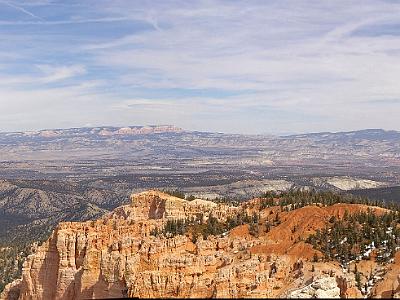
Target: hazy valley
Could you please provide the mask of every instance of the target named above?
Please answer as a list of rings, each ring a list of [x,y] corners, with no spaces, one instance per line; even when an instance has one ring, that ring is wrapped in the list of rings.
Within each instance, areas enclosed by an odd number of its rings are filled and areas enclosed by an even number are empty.
[[[243,135],[187,131],[168,125],[164,126],[103,127],[48,130],[33,132],[0,133],[0,236],[2,275],[2,286],[21,275],[22,263],[28,254],[37,251],[38,244],[47,239],[60,222],[93,220],[101,218],[117,207],[130,203],[129,196],[133,193],[154,189],[169,191],[178,191],[187,197],[213,200],[219,203],[239,203],[264,194],[269,191],[281,192],[299,190],[333,191],[339,193],[350,193],[389,203],[400,200],[400,133],[394,131],[372,130],[340,133],[320,133],[286,136]]]

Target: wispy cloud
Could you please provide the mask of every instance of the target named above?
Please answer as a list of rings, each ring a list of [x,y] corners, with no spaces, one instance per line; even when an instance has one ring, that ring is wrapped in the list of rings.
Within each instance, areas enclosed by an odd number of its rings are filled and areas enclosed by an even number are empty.
[[[6,87],[13,86],[17,88],[23,85],[31,88],[39,87],[44,84],[47,84],[60,82],[86,74],[86,70],[84,66],[80,65],[61,66],[47,65],[36,65],[37,72],[30,74],[18,75],[10,76],[12,75],[5,76],[0,75],[0,87]]]
[[[40,79],[42,81],[46,83],[58,81],[77,76],[82,75],[86,73],[86,71],[85,67],[80,65],[64,66],[41,65],[37,65],[37,68],[44,73],[45,76]]]
[[[105,18],[83,19],[62,20],[58,21],[57,20],[51,21],[47,21],[43,19],[39,19],[38,21],[0,21],[0,25],[26,26],[27,25],[69,25],[78,24],[99,23],[108,23],[126,21],[130,19],[124,17],[120,17],[118,18]]]
[[[1,0],[0,3],[2,3],[15,9],[35,19],[37,19],[41,21],[45,21],[44,19],[34,14],[26,9],[22,7],[17,5],[10,1]]]
[[[362,5],[347,1],[194,1],[190,3],[183,1],[93,1],[64,3],[60,8],[57,3],[36,2],[34,12],[46,20],[21,18],[17,15],[0,18],[0,37],[10,43],[0,46],[0,53],[16,53],[17,57],[10,57],[0,70],[0,76],[9,96],[18,95],[23,103],[40,96],[60,104],[55,109],[65,112],[71,110],[66,103],[68,97],[82,100],[81,112],[70,119],[71,126],[89,123],[101,123],[100,115],[105,118],[104,123],[132,123],[132,116],[139,123],[172,123],[189,128],[225,131],[252,132],[341,130],[376,127],[400,129],[396,114],[400,114],[400,87],[397,82],[400,77],[400,37],[397,33],[400,3],[375,0],[365,0]],[[57,126],[58,119],[49,117],[47,127]],[[13,1],[14,5],[26,10],[28,3]],[[77,94],[66,93],[72,88]],[[79,92],[86,97],[78,97]]]

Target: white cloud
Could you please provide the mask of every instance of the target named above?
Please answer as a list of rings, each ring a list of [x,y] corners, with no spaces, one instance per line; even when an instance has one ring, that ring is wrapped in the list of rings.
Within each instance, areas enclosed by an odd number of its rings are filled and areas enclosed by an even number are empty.
[[[24,86],[30,86],[29,90],[37,88],[40,89],[43,84],[57,83],[86,74],[86,68],[81,65],[62,66],[42,65],[36,65],[35,68],[38,72],[31,73],[27,71],[26,74],[21,75],[17,74],[11,75],[3,74],[1,73],[6,73],[7,69],[2,71],[0,67],[0,87],[5,87],[14,86],[16,90],[20,89]]]
[[[107,1],[97,1],[95,6],[88,1],[84,9],[78,9],[63,19],[46,19],[46,35],[38,31],[27,43],[33,48],[15,50],[20,54],[31,55],[39,74],[12,74],[0,69],[0,86],[12,85],[16,89],[7,91],[9,96],[20,98],[24,104],[32,97],[39,107],[46,105],[38,97],[61,104],[53,110],[70,111],[66,103],[71,99],[78,105],[78,100],[83,102],[80,112],[70,118],[75,124],[98,123],[98,117],[103,115],[105,123],[121,122],[132,123],[131,115],[140,116],[134,119],[135,123],[171,122],[183,127],[208,128],[211,123],[215,130],[250,132],[263,132],[276,125],[271,131],[293,131],[346,130],[373,127],[400,129],[395,113],[400,114],[400,104],[392,99],[400,99],[400,87],[397,82],[400,77],[400,34],[385,34],[381,28],[399,25],[400,3],[380,1],[364,1],[362,5],[345,1],[320,2],[316,1],[198,1],[189,4],[185,1],[157,1],[150,3],[115,0],[111,3]],[[89,27],[74,27],[92,20],[102,20],[113,25],[90,33],[85,37],[81,36],[79,29],[85,30]],[[53,52],[61,51],[62,63],[49,62],[40,52],[48,44]],[[36,95],[32,90],[20,92],[26,85],[36,84],[40,94]],[[66,84],[65,90],[46,88],[47,84]],[[67,90],[87,81],[89,85],[76,90],[70,95]],[[144,90],[157,91],[155,96],[141,96]],[[163,91],[176,89],[176,94],[163,97]],[[27,20],[5,20],[9,25]],[[75,29],[71,32],[62,26],[68,23]],[[51,31],[52,26],[60,31],[60,36]],[[78,42],[72,45],[68,40],[72,36]],[[20,40],[12,40],[18,46],[25,35],[21,35]],[[49,116],[49,124],[58,120]],[[106,108],[113,112],[110,116],[105,113]]]
[[[86,70],[84,66],[80,65],[62,66],[42,65],[38,65],[36,66],[45,76],[40,79],[42,81],[46,83],[58,81],[85,74]]]

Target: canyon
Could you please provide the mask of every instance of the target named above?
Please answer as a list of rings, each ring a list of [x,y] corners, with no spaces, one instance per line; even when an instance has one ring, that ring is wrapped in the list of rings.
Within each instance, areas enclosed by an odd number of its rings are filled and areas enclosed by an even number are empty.
[[[290,297],[294,298],[313,297],[362,297],[361,291],[357,288],[354,274],[335,260],[323,261],[323,254],[307,242],[307,237],[324,227],[332,217],[342,218],[347,214],[370,211],[377,215],[383,215],[388,209],[360,204],[337,203],[332,205],[308,205],[295,209],[287,210],[277,203],[267,207],[262,205],[262,199],[256,198],[243,202],[236,206],[199,199],[189,201],[155,190],[131,194],[130,204],[120,206],[98,219],[81,222],[61,222],[46,241],[35,249],[23,264],[22,277],[8,284],[1,295],[1,299],[86,299],[128,297],[152,298],[157,297]],[[257,216],[257,229],[248,224],[241,224],[221,233],[195,236],[195,231],[172,235],[155,233],[163,230],[168,223],[181,220],[192,220],[196,226],[202,226],[212,218],[223,224],[241,214]],[[384,297],[391,293],[399,297],[400,250],[391,262],[379,267],[385,271],[381,279],[373,285],[369,293],[375,297]],[[373,261],[361,261],[359,265],[363,278],[368,276],[366,269],[379,266]],[[273,225],[266,230],[265,223]]]

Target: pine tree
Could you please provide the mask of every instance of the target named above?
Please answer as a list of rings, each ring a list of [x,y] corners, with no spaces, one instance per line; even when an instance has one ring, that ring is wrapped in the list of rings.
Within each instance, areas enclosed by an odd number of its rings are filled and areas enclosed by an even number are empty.
[[[355,265],[355,279],[357,288],[361,291],[362,286],[361,281],[361,276],[359,272],[358,271],[357,265]]]

